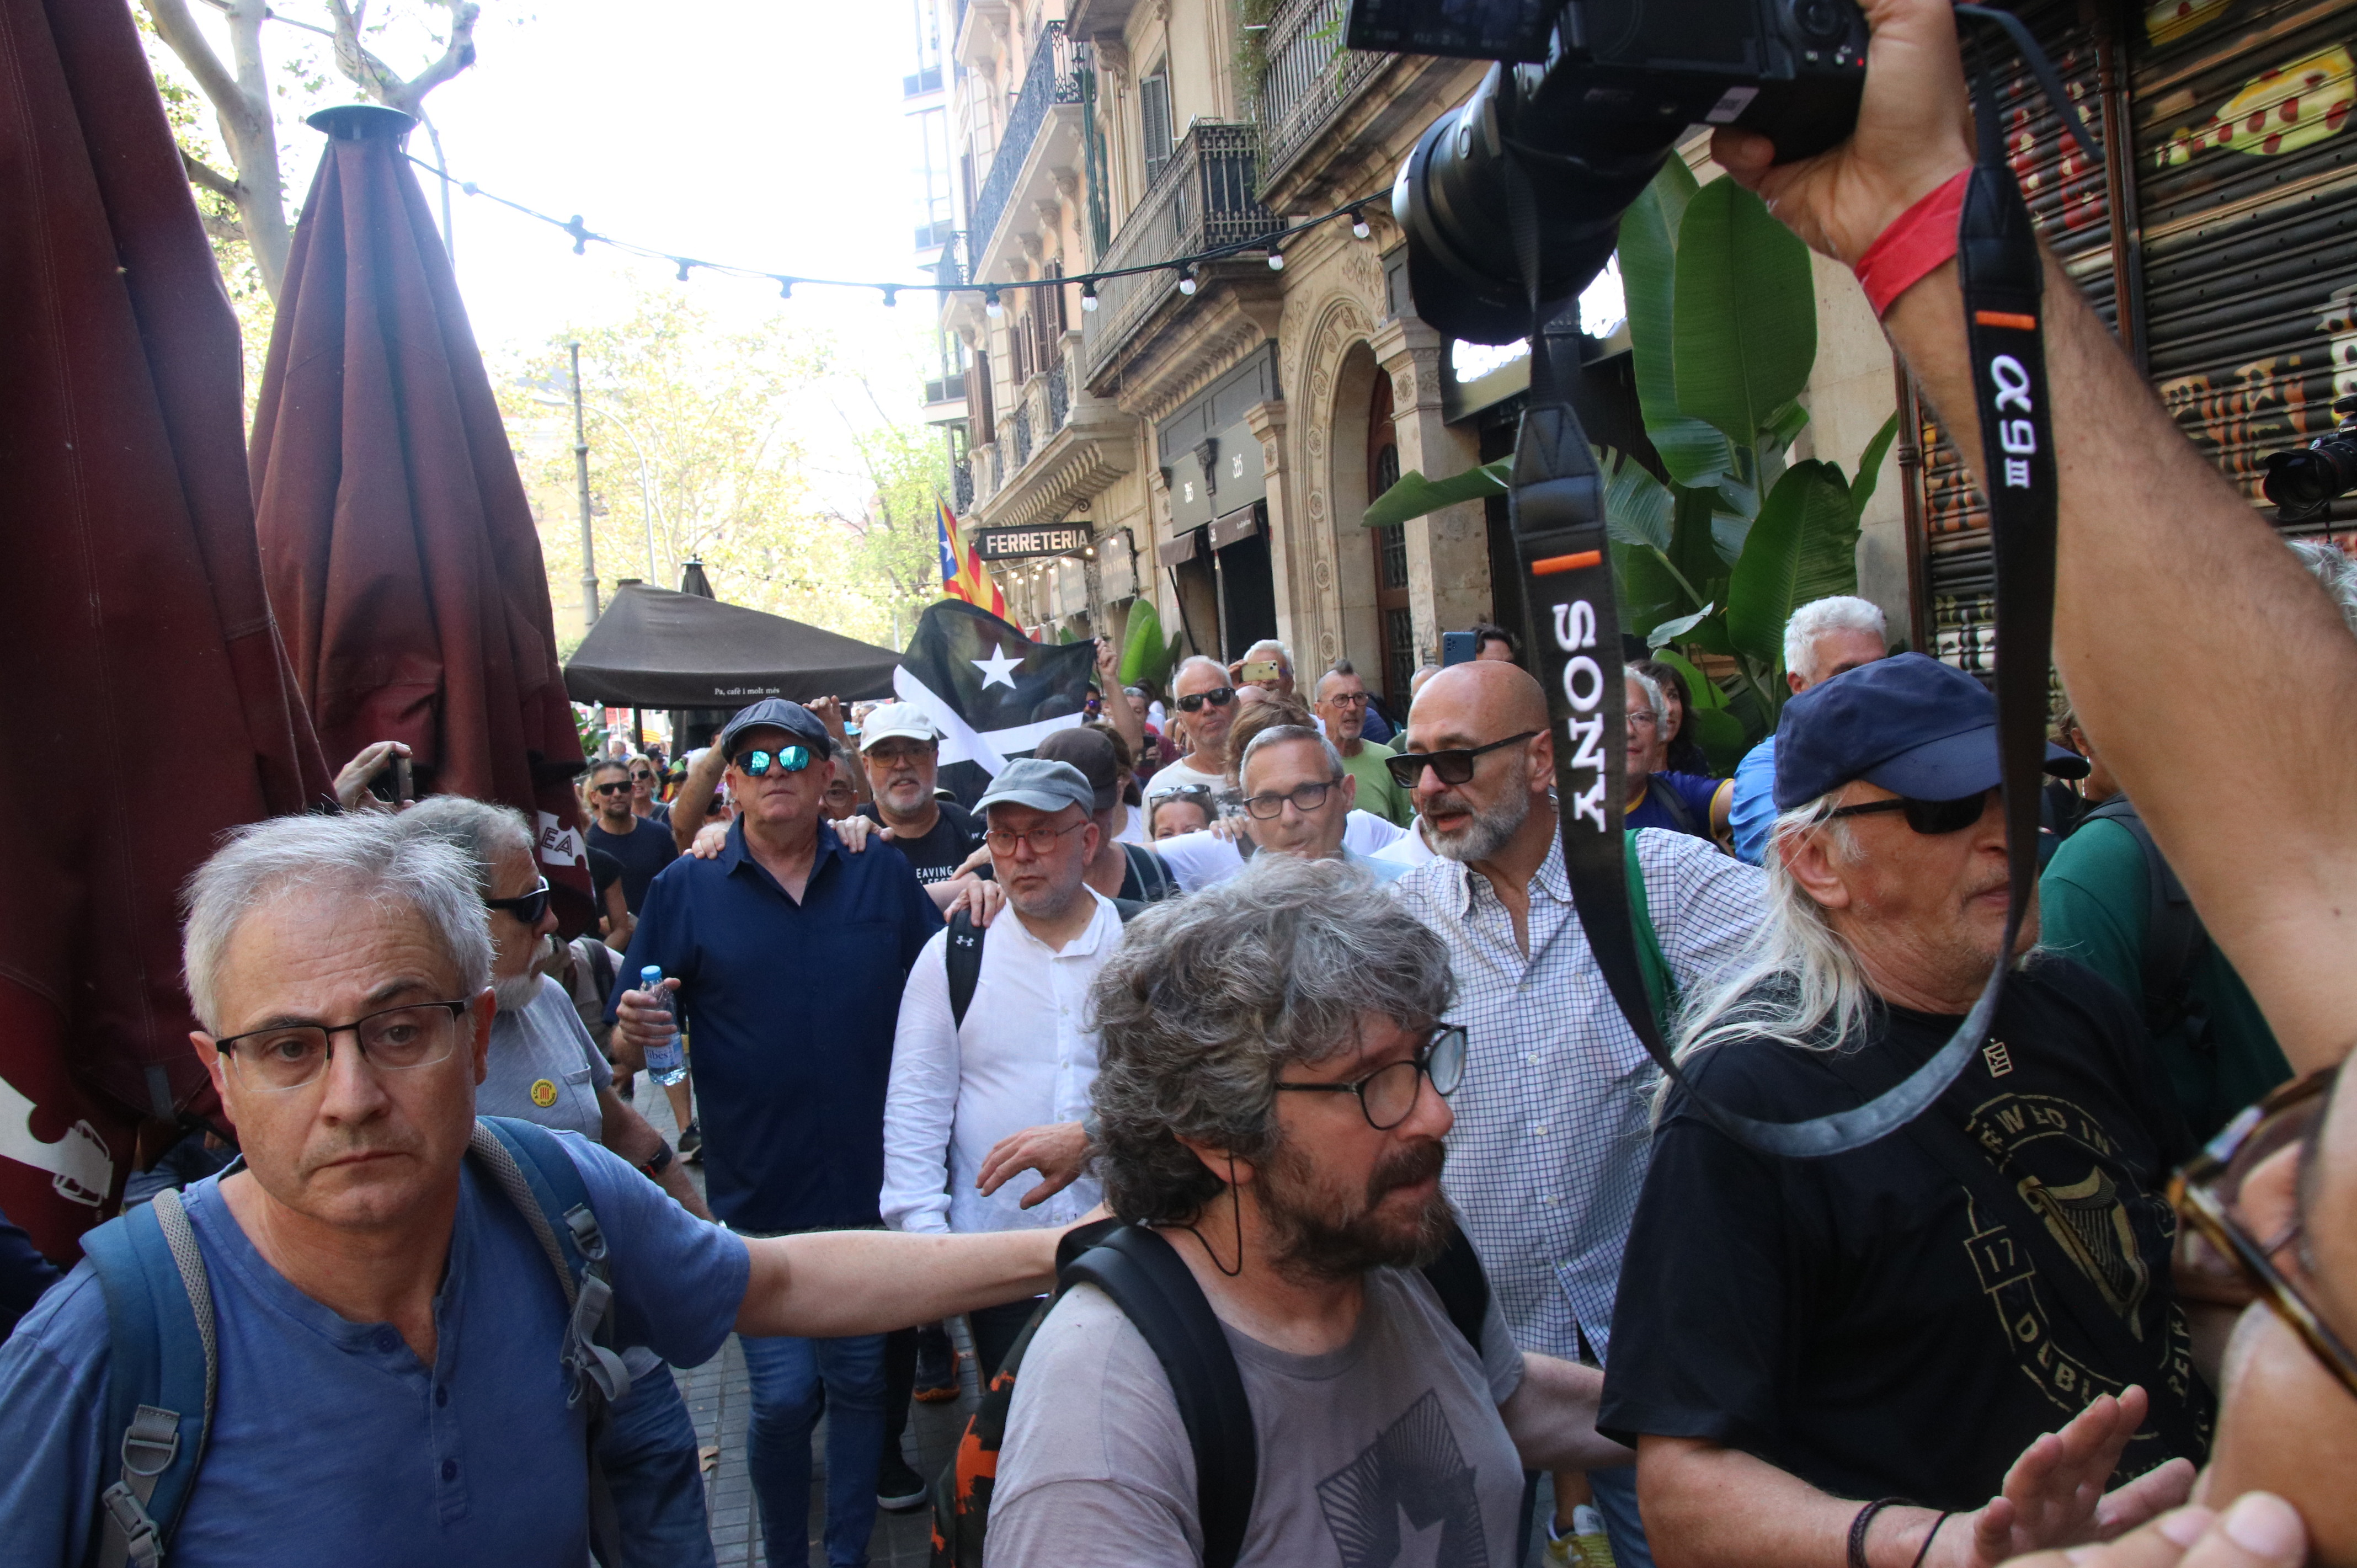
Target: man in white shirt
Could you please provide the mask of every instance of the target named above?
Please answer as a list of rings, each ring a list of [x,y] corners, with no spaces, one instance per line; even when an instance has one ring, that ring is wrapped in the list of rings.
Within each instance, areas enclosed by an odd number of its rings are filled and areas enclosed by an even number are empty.
[[[1221,815],[1234,815],[1240,793],[1224,773],[1229,732],[1239,712],[1237,694],[1228,671],[1212,659],[1198,655],[1184,660],[1173,677],[1172,690],[1178,722],[1190,746],[1189,757],[1160,768],[1146,784],[1146,800],[1189,785],[1209,789]]]
[[[1122,938],[1114,903],[1086,886],[1083,874],[1097,847],[1093,789],[1071,763],[1024,757],[1002,769],[980,801],[996,876],[1006,897],[1006,911],[985,929],[958,920],[926,944],[909,976],[899,1011],[887,1100],[881,1214],[888,1226],[911,1232],[966,1233],[1070,1224],[1099,1201],[1097,1183],[1083,1176],[1026,1206],[1040,1180],[1019,1173],[982,1191],[983,1176],[1000,1174],[995,1152],[1023,1135],[1065,1143],[1080,1138],[1099,1054],[1086,1004],[1090,985]],[[987,1384],[1034,1308],[1027,1300],[968,1315],[983,1380]],[[973,943],[980,950],[963,1017],[953,1004],[951,943]]]

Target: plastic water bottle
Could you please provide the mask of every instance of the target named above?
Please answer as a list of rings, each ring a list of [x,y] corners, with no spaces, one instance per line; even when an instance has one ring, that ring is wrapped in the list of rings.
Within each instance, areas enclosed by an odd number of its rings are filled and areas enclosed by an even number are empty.
[[[687,1076],[684,1047],[681,1037],[675,1027],[671,1030],[663,1043],[645,1052],[645,1066],[655,1083],[667,1087],[683,1081]],[[671,1012],[667,993],[662,988],[664,977],[660,966],[649,965],[641,970],[640,988],[656,998],[668,1017]]]

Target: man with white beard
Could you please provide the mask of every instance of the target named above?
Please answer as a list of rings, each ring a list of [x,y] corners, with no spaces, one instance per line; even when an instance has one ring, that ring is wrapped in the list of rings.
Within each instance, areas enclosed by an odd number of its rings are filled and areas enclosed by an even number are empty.
[[[1573,907],[1554,800],[1555,762],[1544,693],[1535,678],[1513,663],[1483,660],[1439,671],[1416,696],[1394,771],[1407,787],[1437,858],[1400,877],[1394,889],[1448,945],[1455,985],[1449,1021],[1465,1025],[1472,1047],[1465,1083],[1455,1097],[1444,1185],[1481,1258],[1517,1342],[1525,1350],[1601,1366],[1606,1359],[1621,1255],[1645,1173],[1652,1060],[1614,1004]],[[1741,953],[1764,916],[1761,874],[1718,853],[1707,840],[1655,830],[1636,835],[1650,916],[1679,991],[1691,992]],[[1650,1568],[1638,1513],[1633,1467],[1587,1473],[1620,1568]],[[1575,1485],[1568,1473],[1558,1482],[1558,1530],[1568,1533]]]

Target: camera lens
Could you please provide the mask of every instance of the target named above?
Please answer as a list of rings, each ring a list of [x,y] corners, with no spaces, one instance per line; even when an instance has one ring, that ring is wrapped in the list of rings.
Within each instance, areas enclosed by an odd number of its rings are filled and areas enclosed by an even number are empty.
[[[2313,511],[2357,487],[2357,440],[2331,435],[2319,440],[2309,449],[2268,455],[2262,489],[2269,500],[2293,514]]]
[[[1803,38],[1822,44],[1839,42],[1846,32],[1845,10],[1835,0],[1792,0],[1790,10],[1793,28]]]

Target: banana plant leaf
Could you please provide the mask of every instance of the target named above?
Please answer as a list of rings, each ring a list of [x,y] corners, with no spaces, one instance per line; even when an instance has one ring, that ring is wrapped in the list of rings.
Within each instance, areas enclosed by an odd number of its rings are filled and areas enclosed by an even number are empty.
[[[1641,631],[1699,608],[1668,566],[1666,557],[1652,545],[1614,541],[1609,542],[1616,585],[1620,595],[1620,624],[1630,631]]]
[[[1673,349],[1676,406],[1681,413],[1707,422],[1738,446],[1752,447],[1785,412],[1805,385],[1816,349],[1814,294],[1808,250],[1756,196],[1724,177],[1697,191],[1687,203],[1680,223],[1674,301]]]
[[[1427,479],[1417,470],[1409,470],[1367,507],[1361,522],[1370,527],[1396,524],[1461,502],[1507,493],[1512,456],[1436,481]]]
[[[1850,486],[1850,501],[1853,519],[1860,519],[1878,483],[1879,470],[1886,455],[1897,434],[1900,415],[1895,410],[1870,440],[1861,455],[1857,477]]]
[[[1159,628],[1158,614],[1152,601],[1142,596],[1135,599],[1130,606],[1123,651],[1118,667],[1119,678],[1125,686],[1150,682],[1158,687],[1164,683],[1178,642],[1174,638],[1167,649]]]
[[[1657,624],[1647,636],[1648,648],[1657,650],[1692,636],[1697,627],[1712,615],[1715,606],[1706,604],[1698,611]]]
[[[1734,467],[1734,455],[1727,438],[1706,423],[1681,411],[1676,395],[1674,356],[1674,304],[1680,227],[1689,202],[1699,187],[1682,159],[1673,156],[1621,218],[1619,254],[1632,343],[1634,377],[1643,423],[1673,480],[1686,486],[1705,486]]]
[[[1770,671],[1781,669],[1783,628],[1792,611],[1804,602],[1833,595],[1857,592],[1856,548],[1860,531],[1851,502],[1849,488],[1836,465],[1810,459],[1789,467],[1764,502],[1730,580],[1726,623],[1735,650]]]
[[[1605,499],[1608,535],[1625,543],[1644,544],[1666,553],[1673,544],[1673,492],[1638,461],[1609,449],[1598,449],[1597,461],[1606,477]]]
[[[1684,680],[1693,700],[1691,705],[1696,709],[1724,709],[1727,705],[1726,694],[1696,667],[1673,648],[1663,647],[1657,649],[1652,657],[1680,672]]]
[[[1715,776],[1730,777],[1738,762],[1753,743],[1741,720],[1727,708],[1704,708],[1698,703],[1687,715],[1688,729],[1708,759]]]

